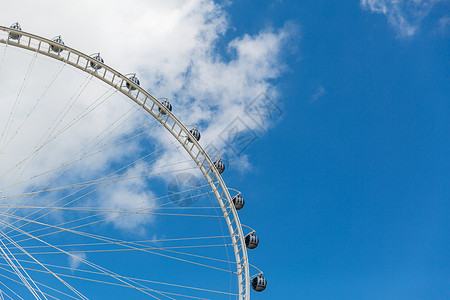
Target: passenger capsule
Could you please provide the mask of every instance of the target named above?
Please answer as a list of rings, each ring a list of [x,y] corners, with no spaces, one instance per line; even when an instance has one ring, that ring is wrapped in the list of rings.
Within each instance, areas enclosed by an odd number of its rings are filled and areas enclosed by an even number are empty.
[[[62,47],[60,47],[55,45],[51,45],[50,47],[52,51],[57,52],[55,53],[59,53],[63,51]],[[64,43],[62,39],[61,40],[61,36],[59,36],[54,38],[53,37],[52,41],[62,45],[64,45]]]
[[[95,61],[90,61],[90,65],[92,69],[98,70],[102,68],[102,66],[101,65],[94,62]],[[101,63],[104,63],[104,61],[100,55],[96,55],[92,58],[95,60]]]
[[[247,248],[250,249],[254,249],[258,246],[259,242],[259,240],[255,233],[253,231],[245,236],[245,243]]]
[[[260,292],[264,291],[267,285],[267,281],[266,280],[262,274],[260,274],[252,278],[251,283],[251,285],[254,291],[259,292]]]
[[[134,75],[128,78],[128,79],[132,81],[134,83],[139,86],[140,84],[140,82],[138,78]],[[130,84],[131,83],[126,82],[126,87],[130,90],[136,90],[136,88]]]
[[[222,174],[225,170],[225,165],[221,159],[218,160],[214,162],[214,166],[215,166],[219,173],[220,174]]]
[[[195,128],[193,129],[191,129],[190,132],[194,137],[197,141],[199,141],[201,137],[200,132]],[[193,141],[189,138],[191,137],[188,137],[188,141],[191,142]]]
[[[21,36],[20,34],[16,33],[14,33],[10,32],[9,34],[9,38],[16,40],[18,40]],[[22,31],[20,24],[16,22],[17,23],[15,23],[10,26],[10,28],[15,30]]]
[[[232,201],[237,211],[243,208],[245,204],[245,202],[241,194],[238,194],[232,198]]]
[[[167,110],[170,111],[172,111],[172,106],[169,101],[165,100],[161,102],[161,103],[165,108],[158,107],[159,112],[163,115],[167,114]]]

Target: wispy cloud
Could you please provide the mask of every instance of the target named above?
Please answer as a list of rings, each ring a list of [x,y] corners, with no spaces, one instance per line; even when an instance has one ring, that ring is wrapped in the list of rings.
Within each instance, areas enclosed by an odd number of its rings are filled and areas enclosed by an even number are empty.
[[[326,90],[323,86],[319,86],[316,91],[311,97],[311,101],[309,102],[316,102],[317,100],[325,95],[327,91]]]
[[[429,14],[431,10],[437,3],[442,2],[442,0],[361,0],[360,4],[362,8],[375,13],[384,14],[386,17],[389,23],[396,31],[399,37],[406,38],[414,36],[418,30],[423,19]]]
[[[87,258],[86,253],[80,252],[82,253],[77,253],[73,254],[70,256],[68,256],[69,267],[71,268],[72,272],[73,273],[75,269],[76,269],[83,263],[81,262]]]
[[[445,16],[441,18],[440,18],[438,22],[437,23],[437,31],[442,34],[447,34],[450,28],[450,16]]]

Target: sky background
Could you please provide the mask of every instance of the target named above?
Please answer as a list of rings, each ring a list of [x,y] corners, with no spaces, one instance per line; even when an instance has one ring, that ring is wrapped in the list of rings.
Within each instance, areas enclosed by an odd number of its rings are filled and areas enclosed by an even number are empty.
[[[416,32],[409,37],[386,16],[361,7],[356,1],[293,1],[266,5],[264,9],[255,9],[256,21],[244,24],[251,27],[263,19],[268,23],[279,24],[280,20],[293,19],[301,28],[301,39],[297,53],[287,60],[290,70],[277,84],[281,91],[285,114],[279,125],[251,148],[252,161],[259,165],[250,180],[258,187],[252,196],[259,201],[254,207],[262,212],[256,218],[265,228],[261,231],[262,245],[257,254],[261,262],[264,255],[271,263],[265,266],[270,285],[265,296],[269,299],[278,293],[289,299],[446,299],[450,296],[449,281],[449,159],[449,26],[439,27],[449,11],[448,3],[437,3],[417,26]],[[246,9],[253,12],[256,4],[249,1]],[[407,16],[409,7],[401,7]]]
[[[252,295],[252,299],[450,299],[450,203],[450,163],[448,157],[450,146],[450,2],[443,0],[392,1],[386,0],[336,1],[281,1],[243,0],[222,2],[202,1],[170,1],[166,4],[135,1],[129,6],[120,1],[96,1],[87,12],[84,1],[73,2],[43,1],[33,9],[34,1],[11,5],[0,14],[4,26],[19,20],[25,30],[48,37],[62,34],[67,44],[88,53],[101,50],[107,63],[124,72],[138,70],[142,83],[152,94],[176,98],[179,118],[189,124],[200,124],[203,128],[203,147],[212,143],[222,150],[231,151],[226,142],[217,138],[237,116],[246,124],[245,134],[256,137],[249,144],[232,154],[224,178],[228,186],[239,189],[245,194],[246,206],[239,214],[243,223],[255,228],[260,239],[259,248],[249,251],[250,262],[263,270],[269,284],[265,292]],[[262,129],[244,109],[254,101],[264,99],[276,105],[278,113],[268,116]]]
[[[265,270],[269,285],[265,293],[253,296],[258,299],[448,299],[450,295],[449,177],[450,81],[449,55],[450,49],[449,3],[444,1],[417,1],[418,5],[394,5],[387,1],[368,1],[365,6],[357,1],[243,1],[234,3],[230,9],[236,32],[254,31],[263,26],[282,26],[287,20],[299,26],[298,39],[283,55],[288,66],[286,72],[273,84],[279,89],[284,115],[275,127],[248,149],[253,170],[239,181],[239,186],[245,186],[250,198],[246,218],[256,227],[261,238],[261,246],[249,255]],[[377,4],[386,9],[386,13],[377,13]],[[404,17],[410,23],[404,24],[394,19]]]

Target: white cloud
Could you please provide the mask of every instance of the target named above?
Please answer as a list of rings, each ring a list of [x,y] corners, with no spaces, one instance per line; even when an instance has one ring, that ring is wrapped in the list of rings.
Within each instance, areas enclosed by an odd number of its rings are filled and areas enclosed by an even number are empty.
[[[97,197],[94,201],[94,205],[98,202],[107,204],[109,209],[123,212],[109,212],[106,216],[114,226],[116,228],[120,229],[140,235],[144,235],[146,232],[145,225],[151,223],[154,219],[151,214],[145,214],[154,212],[151,208],[156,206],[155,195],[147,187],[143,178],[125,181],[114,184],[102,189]],[[144,175],[145,173],[143,169],[138,172],[134,172],[133,176]],[[133,172],[133,168],[129,168],[126,172]]]
[[[405,38],[414,36],[418,30],[423,19],[429,14],[431,10],[437,3],[443,0],[361,0],[361,4],[362,8],[376,13],[384,14],[386,17],[390,25],[394,27],[400,37],[404,37]]]
[[[282,74],[286,67],[282,54],[291,37],[297,34],[295,25],[288,23],[283,28],[262,28],[257,34],[237,36],[229,42],[224,52],[216,46],[230,27],[229,18],[223,7],[211,0],[170,1],[140,0],[123,2],[118,0],[103,1],[44,1],[24,0],[19,2],[12,2],[0,10],[0,19],[7,23],[20,22],[24,30],[50,38],[60,34],[67,45],[89,54],[100,52],[106,63],[123,73],[136,72],[142,86],[157,97],[169,97],[175,114],[186,124],[198,124],[202,135],[201,143],[205,146],[214,141],[216,147],[223,148],[225,143],[217,137],[232,120],[239,117],[246,122],[245,107],[263,91],[276,101],[279,93],[270,83]],[[30,177],[38,170],[52,169],[54,163],[64,161],[76,155],[77,145],[87,141],[109,125],[111,120],[130,107],[127,103],[110,101],[115,104],[102,105],[82,122],[73,128],[70,135],[62,136],[60,142],[52,145],[34,161],[22,178]],[[112,206],[129,208],[138,203],[144,203],[145,208],[151,205],[152,192],[144,193],[145,182],[119,184],[104,191],[101,198],[108,198]],[[65,181],[76,178],[91,178],[127,154],[140,151],[139,142],[120,147],[81,164]],[[2,161],[1,170],[9,169],[8,163],[17,163],[16,157],[24,157],[30,149],[22,145],[36,145],[41,135],[37,134],[34,127],[30,127],[11,144],[10,159]],[[68,100],[59,95],[72,95],[65,83],[60,81],[53,89],[52,101],[41,103],[37,109],[57,114]],[[11,74],[2,76],[3,96],[11,106],[20,88],[20,82],[6,82]],[[135,229],[140,225],[149,223],[151,219],[136,215],[135,222],[122,223],[119,217],[115,225],[123,229]],[[28,88],[35,93],[22,99],[34,98],[42,92],[47,82],[36,81],[30,83]],[[26,117],[29,108],[20,104],[12,131]],[[39,68],[40,72],[47,72],[47,78],[56,72],[59,66],[45,60],[37,63],[46,63],[45,67]],[[118,133],[125,132],[141,123],[145,117],[141,116],[125,123]],[[76,89],[83,84],[71,78],[70,71],[64,70],[64,79]],[[23,61],[23,67],[2,65],[9,71],[16,72],[26,70],[30,61]],[[73,115],[65,119],[70,121],[83,107],[83,96],[74,107]],[[165,144],[168,139],[166,135],[153,134],[156,143]],[[51,120],[33,120],[37,128],[48,126]],[[156,163],[156,165],[179,160],[181,156],[177,155]],[[42,177],[30,182],[25,189],[45,181]],[[248,120],[246,130],[256,130],[257,124]],[[249,167],[248,156],[242,155],[237,159]],[[88,93],[100,97],[99,90],[92,88]],[[2,121],[6,122],[9,110],[5,109]]]
[[[69,265],[72,270],[72,272],[76,269],[81,265],[83,260],[86,260],[86,253],[80,252],[78,253],[74,253],[70,256],[68,256],[68,259]]]

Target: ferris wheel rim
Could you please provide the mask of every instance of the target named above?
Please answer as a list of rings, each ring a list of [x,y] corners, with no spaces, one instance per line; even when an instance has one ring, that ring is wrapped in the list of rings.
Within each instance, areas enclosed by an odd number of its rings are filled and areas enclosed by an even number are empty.
[[[1,38],[0,43],[20,48],[41,54],[69,65],[97,78],[119,91],[140,106],[166,128],[192,158],[212,189],[213,193],[221,208],[224,219],[225,218],[232,242],[237,267],[238,299],[250,300],[250,292],[251,278],[249,270],[249,263],[245,238],[240,220],[229,190],[212,160],[189,129],[160,101],[139,85],[139,83],[129,78],[108,65],[106,63],[62,43],[20,30],[8,27],[0,26],[0,30],[8,34],[7,38]],[[95,68],[89,68],[93,64],[101,66],[102,72]],[[78,56],[76,62],[70,60],[71,56]],[[19,37],[11,40],[10,33]],[[112,76],[112,80],[108,80],[107,74]],[[31,42],[38,42],[37,46]],[[66,52],[67,56],[60,54]],[[54,53],[54,48],[59,50]],[[24,38],[29,40],[24,42]],[[132,94],[132,90],[136,95]]]

